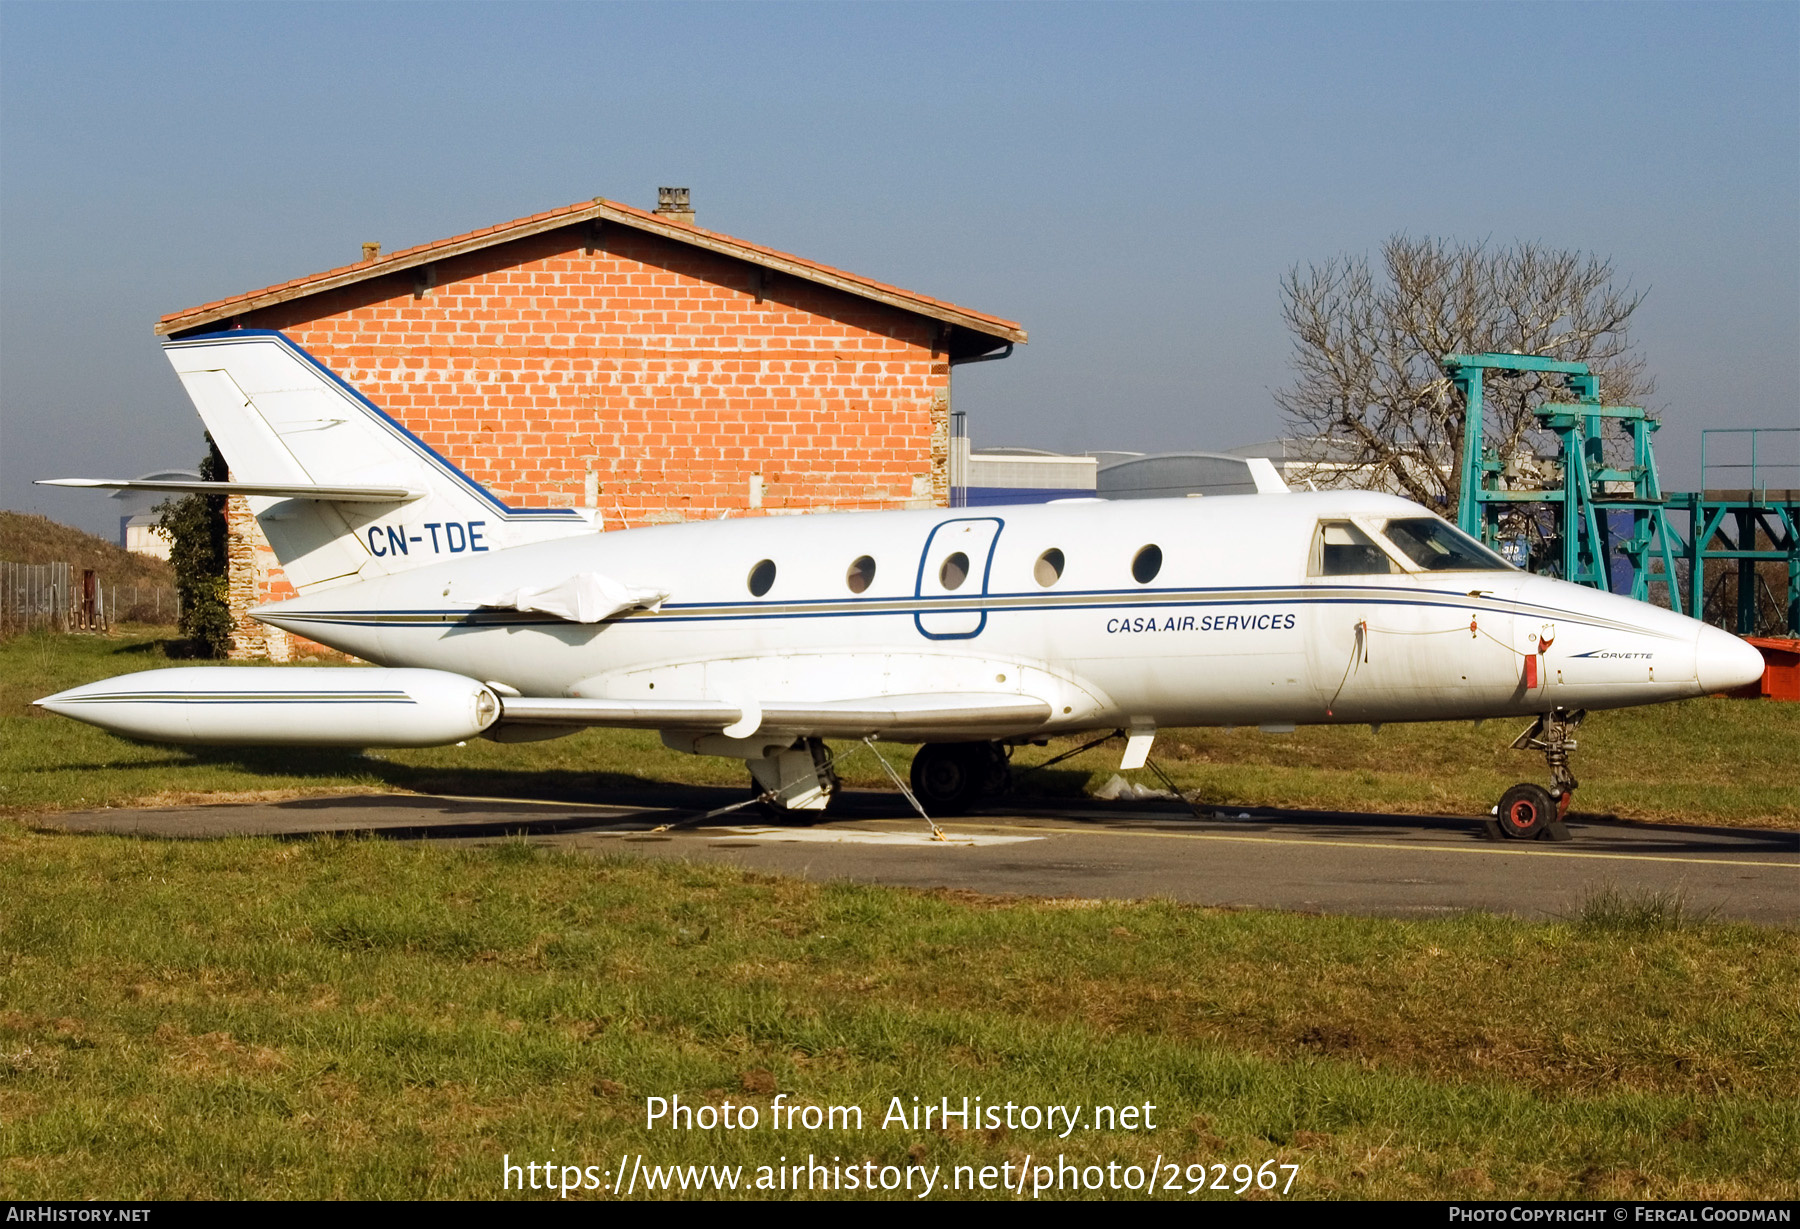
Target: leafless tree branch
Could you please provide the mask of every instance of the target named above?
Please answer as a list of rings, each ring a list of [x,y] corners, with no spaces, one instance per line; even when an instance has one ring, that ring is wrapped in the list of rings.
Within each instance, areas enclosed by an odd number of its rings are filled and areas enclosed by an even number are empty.
[[[1612,403],[1640,404],[1655,388],[1627,328],[1645,294],[1616,284],[1610,261],[1527,242],[1506,249],[1399,235],[1382,245],[1379,276],[1364,256],[1344,256],[1290,270],[1281,284],[1283,318],[1294,338],[1295,381],[1276,396],[1292,429],[1318,447],[1321,478],[1350,465],[1377,474],[1391,489],[1455,515],[1466,407],[1438,364],[1449,353],[1513,352],[1587,363],[1600,376],[1603,395]],[[1484,443],[1506,458],[1537,446],[1534,407],[1565,394],[1561,381],[1532,374],[1492,375],[1484,384]]]

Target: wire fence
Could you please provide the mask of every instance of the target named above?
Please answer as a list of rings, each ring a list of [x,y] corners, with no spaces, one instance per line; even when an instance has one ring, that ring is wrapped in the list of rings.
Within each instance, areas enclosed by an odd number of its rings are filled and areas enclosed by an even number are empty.
[[[0,561],[0,638],[37,630],[61,633],[80,631],[108,631],[123,623],[174,624],[179,617],[177,592],[170,586],[136,584],[107,586],[93,570],[76,571],[69,563],[27,564]]]

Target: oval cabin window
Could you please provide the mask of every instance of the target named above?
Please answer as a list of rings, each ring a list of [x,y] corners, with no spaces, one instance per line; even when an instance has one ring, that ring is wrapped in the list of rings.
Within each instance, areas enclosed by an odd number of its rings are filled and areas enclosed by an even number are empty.
[[[954,590],[960,587],[967,578],[970,568],[969,557],[961,551],[952,554],[944,562],[940,570],[940,583],[945,590]]]
[[[1065,555],[1059,548],[1050,548],[1039,557],[1034,566],[1034,578],[1041,587],[1051,587],[1061,578],[1065,564]]]
[[[872,557],[864,555],[855,560],[850,566],[846,575],[846,585],[852,593],[860,594],[866,591],[872,583],[876,573],[876,564]]]
[[[1162,565],[1162,553],[1159,546],[1153,544],[1142,547],[1134,558],[1132,565],[1132,575],[1141,584],[1147,584],[1157,576]]]
[[[772,587],[776,577],[776,566],[772,560],[764,559],[754,566],[748,577],[748,588],[754,596],[761,597],[767,594]]]

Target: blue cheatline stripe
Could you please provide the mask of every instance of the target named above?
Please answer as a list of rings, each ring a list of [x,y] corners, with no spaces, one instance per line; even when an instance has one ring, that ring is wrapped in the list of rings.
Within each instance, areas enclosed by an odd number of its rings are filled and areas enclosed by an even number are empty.
[[[665,603],[662,613],[639,612],[621,616],[620,621],[667,624],[788,619],[855,618],[960,613],[1027,614],[1116,609],[1121,606],[1176,608],[1288,605],[1307,606],[1405,606],[1525,616],[1535,613],[1574,625],[1646,633],[1645,629],[1610,620],[1584,617],[1562,609],[1504,599],[1449,593],[1428,594],[1350,587],[1327,595],[1289,590],[1127,590],[1074,593],[1059,601],[1046,601],[1034,594],[991,594],[984,597],[815,599],[766,605],[775,609],[757,610],[752,603]],[[590,626],[599,629],[607,623],[584,625],[556,618],[464,607],[434,610],[274,612],[282,621],[330,626],[449,629],[497,626]],[[1016,604],[1019,598],[1034,599],[1032,604]],[[807,609],[828,604],[838,609]]]
[[[543,517],[579,520],[579,513],[572,509],[548,509],[514,508],[505,504],[396,420],[383,411],[352,385],[278,330],[240,329],[191,336],[165,343],[169,347],[183,347],[191,345],[246,342],[252,340],[273,339],[326,378],[437,469],[493,508],[505,519]]]
[[[415,700],[403,693],[283,693],[275,692],[253,693],[181,693],[158,692],[154,693],[109,693],[70,697],[59,702],[70,703],[234,703],[258,704],[265,703],[354,703],[417,704]]]

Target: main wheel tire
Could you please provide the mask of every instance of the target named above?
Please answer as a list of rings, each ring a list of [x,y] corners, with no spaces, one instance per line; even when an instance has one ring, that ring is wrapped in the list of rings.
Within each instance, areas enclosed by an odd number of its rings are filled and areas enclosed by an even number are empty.
[[[741,813],[747,816],[755,816],[772,823],[785,823],[789,821],[790,813],[762,797],[764,790],[761,784],[752,775],[749,786],[749,792],[755,801]]]
[[[912,791],[932,818],[962,814],[979,795],[992,773],[991,751],[986,743],[957,743],[953,744],[926,744],[919,749],[913,760],[910,776]]]
[[[1006,749],[1000,742],[981,744],[985,754],[984,767],[980,784],[981,796],[992,797],[1008,793],[1012,790],[1012,776]]]
[[[1540,786],[1528,783],[1521,783],[1511,788],[1502,796],[1497,809],[1497,817],[1500,829],[1505,836],[1516,839],[1534,839],[1556,818],[1556,805],[1549,792]]]

